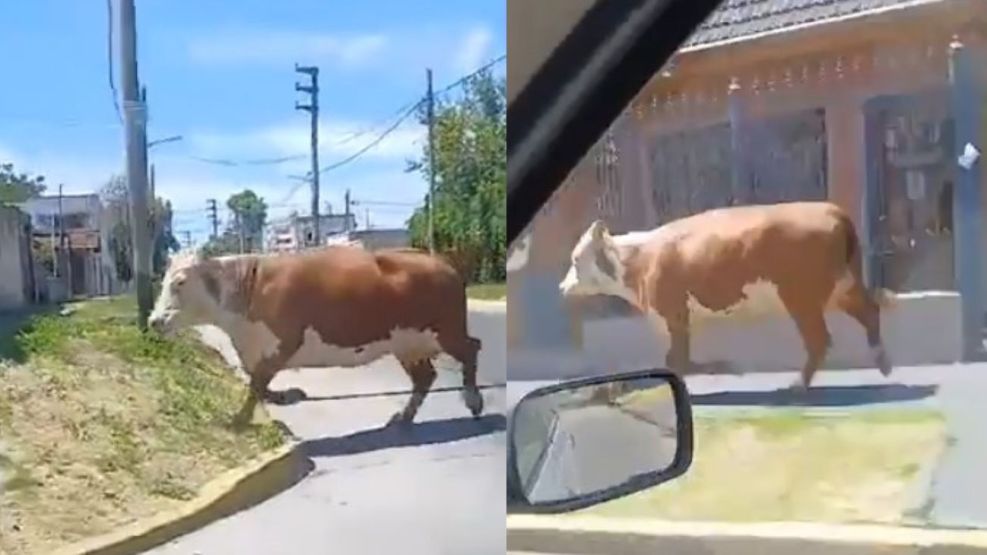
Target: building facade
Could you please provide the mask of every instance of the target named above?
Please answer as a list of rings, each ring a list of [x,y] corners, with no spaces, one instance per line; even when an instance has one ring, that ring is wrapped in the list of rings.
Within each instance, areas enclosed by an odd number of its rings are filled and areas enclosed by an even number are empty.
[[[269,221],[264,230],[264,244],[266,252],[293,252],[312,244],[325,244],[335,235],[344,234],[357,228],[357,222],[354,214],[320,214],[320,229],[321,241],[314,242],[314,217],[294,213],[286,218]]]
[[[582,319],[626,313],[626,304],[597,299],[573,309],[563,305],[556,286],[567,266],[570,248],[593,219],[602,218],[615,233],[651,228],[678,217],[719,206],[828,198],[847,209],[854,218],[866,249],[866,273],[871,284],[898,290],[962,290],[971,298],[987,296],[987,279],[970,279],[987,275],[984,228],[979,222],[984,206],[981,173],[957,169],[957,137],[976,138],[983,129],[982,113],[987,17],[982,2],[965,0],[827,0],[792,2],[785,0],[726,0],[640,93],[571,174],[528,229],[509,274],[510,325],[515,346],[538,348],[579,346]],[[978,207],[954,216],[954,206],[966,206],[955,189]],[[959,187],[973,178],[977,187]]]

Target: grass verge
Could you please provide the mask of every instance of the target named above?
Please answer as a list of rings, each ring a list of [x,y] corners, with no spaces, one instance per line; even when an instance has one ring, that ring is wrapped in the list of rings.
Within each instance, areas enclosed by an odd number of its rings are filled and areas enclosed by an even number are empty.
[[[188,335],[172,341],[140,333],[135,324],[136,307],[130,297],[75,304],[69,315],[46,314],[33,316],[9,343],[20,356],[0,361],[0,544],[0,552],[14,554],[48,552],[60,545],[108,532],[114,528],[176,506],[193,497],[205,482],[261,453],[283,444],[286,438],[269,420],[238,434],[228,424],[245,396],[243,383],[229,371],[222,358]]]
[[[467,286],[467,297],[479,300],[501,300],[506,299],[507,294],[506,283],[488,283],[484,284],[475,284]]]
[[[808,415],[792,410],[732,416],[697,417],[695,424],[696,449],[693,466],[685,476],[651,489],[579,512],[600,516],[649,518],[672,520],[861,522],[900,523],[913,502],[915,481],[920,470],[937,459],[946,445],[945,421],[939,413],[929,409],[910,410],[864,411],[842,415]]]

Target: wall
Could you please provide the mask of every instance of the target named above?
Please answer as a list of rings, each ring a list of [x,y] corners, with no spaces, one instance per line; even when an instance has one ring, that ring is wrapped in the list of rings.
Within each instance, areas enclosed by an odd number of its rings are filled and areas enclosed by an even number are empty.
[[[25,227],[28,223],[27,216],[14,207],[0,206],[0,310],[18,308],[30,302],[31,298],[32,285],[29,281],[27,243]]]
[[[654,332],[646,320],[638,317],[585,321],[582,348],[562,351],[513,349],[510,353],[511,379],[556,379],[583,375],[664,367],[668,341]],[[727,322],[714,325],[693,335],[692,357],[700,372],[764,372],[800,370],[805,360],[805,352],[793,322],[785,315],[754,322]],[[893,365],[949,364],[962,358],[962,342],[959,295],[952,292],[921,292],[900,295],[894,304],[882,311],[882,336]],[[873,368],[863,329],[858,323],[842,313],[833,313],[826,316],[833,343],[823,368]],[[928,333],[927,324],[930,320],[936,322],[936,333]]]

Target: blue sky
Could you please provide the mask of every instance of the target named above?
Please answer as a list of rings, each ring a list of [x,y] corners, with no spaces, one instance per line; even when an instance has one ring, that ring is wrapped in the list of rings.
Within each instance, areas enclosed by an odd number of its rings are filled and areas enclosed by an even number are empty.
[[[158,194],[174,202],[176,230],[189,230],[198,241],[207,233],[206,197],[225,198],[247,187],[266,197],[274,217],[309,208],[309,189],[287,176],[304,174],[309,168],[308,158],[277,165],[228,167],[200,162],[195,157],[243,161],[308,153],[308,113],[294,110],[294,101],[306,98],[295,90],[294,62],[320,66],[321,135],[320,166],[346,157],[370,142],[392,122],[398,109],[424,94],[426,66],[432,68],[437,89],[505,52],[506,14],[503,0],[430,0],[422,3],[403,0],[326,1],[320,0],[137,0],[139,73],[147,88],[150,113],[149,140],[182,134],[184,140],[153,147],[150,160],[156,164]],[[33,0],[7,3],[3,11],[8,24],[0,35],[0,52],[4,53],[5,86],[0,89],[0,160],[12,161],[19,170],[46,175],[51,184],[63,183],[67,193],[95,191],[124,166],[123,131],[114,109],[107,55],[107,9],[105,0]],[[343,191],[349,187],[354,199],[390,204],[365,204],[356,211],[363,227],[367,208],[373,226],[401,226],[415,204],[420,202],[427,185],[418,174],[404,174],[405,160],[420,153],[425,131],[411,120],[358,160],[322,177],[322,198],[341,211]],[[114,77],[119,80],[119,61],[114,47]]]

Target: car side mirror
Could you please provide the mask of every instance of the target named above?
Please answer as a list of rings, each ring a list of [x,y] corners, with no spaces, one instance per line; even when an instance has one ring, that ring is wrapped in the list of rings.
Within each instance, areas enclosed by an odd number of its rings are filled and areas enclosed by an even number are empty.
[[[691,465],[693,449],[693,427],[688,391],[682,379],[668,371],[656,370],[574,380],[533,390],[522,397],[515,408],[508,429],[508,471],[515,504],[530,512],[555,513],[576,510],[655,486],[683,474]]]

